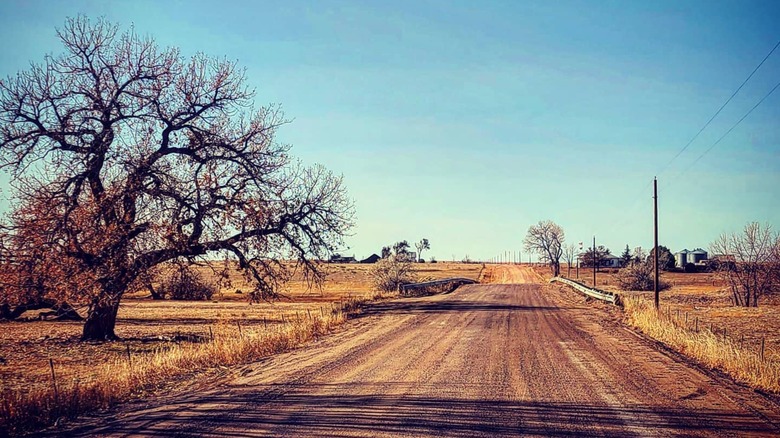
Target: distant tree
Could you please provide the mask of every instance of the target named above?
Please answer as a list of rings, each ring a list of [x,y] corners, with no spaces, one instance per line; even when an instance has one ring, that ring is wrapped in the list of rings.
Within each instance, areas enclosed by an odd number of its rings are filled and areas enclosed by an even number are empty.
[[[393,250],[395,255],[399,255],[404,253],[408,251],[410,247],[408,241],[404,240],[402,241],[396,242],[393,246]]]
[[[83,17],[68,20],[57,33],[65,48],[63,55],[49,55],[28,70],[0,81],[0,166],[10,174],[12,204],[26,210],[20,219],[7,221],[4,240],[11,258],[16,256],[21,235],[36,231],[45,251],[36,270],[46,298],[81,302],[87,307],[82,340],[115,340],[115,324],[121,298],[146,270],[177,259],[212,261],[229,254],[256,285],[249,295],[251,300],[274,299],[281,285],[297,271],[318,283],[324,275],[317,262],[341,243],[352,224],[352,206],[341,179],[320,166],[305,168],[290,157],[290,147],[275,140],[277,130],[287,122],[278,106],[255,107],[254,94],[234,62],[198,55],[186,59],[176,48],[160,48],[153,39],[130,32],[120,33],[118,27],[101,19],[94,23]],[[19,277],[4,285],[5,294],[30,292]],[[3,261],[8,266],[17,263],[13,258]],[[68,287],[78,279],[79,288]]]
[[[643,262],[636,263],[633,262],[619,270],[616,276],[618,286],[621,290],[642,291],[654,290],[654,269],[651,263]],[[664,290],[670,288],[669,283],[659,282],[659,290]]]
[[[385,259],[391,256],[392,254],[392,250],[390,246],[383,246],[381,250],[381,258],[384,259]]]
[[[635,263],[642,263],[646,261],[647,255],[646,253],[641,246],[639,246],[635,248],[632,254],[632,262]]]
[[[563,229],[555,223],[549,220],[539,221],[536,225],[530,226],[524,240],[524,246],[527,251],[536,252],[539,256],[541,260],[548,263],[554,276],[560,276],[560,259],[563,253],[563,244],[565,240],[565,235]]]
[[[369,274],[372,280],[373,286],[378,290],[388,292],[397,291],[399,287],[404,284],[415,283],[416,277],[412,263],[406,257],[399,257],[395,254],[392,254],[386,258],[381,259],[376,263],[372,267]]]
[[[417,255],[418,259],[422,259],[422,254],[423,250],[427,250],[431,248],[430,247],[429,240],[426,238],[424,238],[415,244],[415,248],[416,248],[418,253]]]
[[[595,265],[598,269],[603,266],[608,257],[611,256],[611,250],[600,244],[596,249],[594,257],[594,251],[592,247],[587,249],[583,254],[581,264],[584,267],[594,267],[594,259],[595,261]]]
[[[570,277],[572,264],[575,262],[577,256],[578,246],[572,243],[571,244],[565,245],[563,251],[563,257],[567,264],[567,276]]]
[[[668,248],[662,245],[658,246],[659,253],[659,257],[658,261],[660,270],[667,271],[673,270],[675,267],[675,257]],[[654,259],[655,249],[653,248],[650,252],[646,259],[648,263],[654,263]]]
[[[742,233],[724,234],[711,244],[711,251],[722,256],[727,261],[716,264],[719,273],[728,283],[732,293],[733,302],[737,306],[758,307],[759,299],[779,287],[778,270],[780,270],[780,236],[773,232],[770,225],[763,226],[755,221],[746,225]]]
[[[623,267],[625,267],[629,265],[633,261],[633,257],[629,248],[629,245],[627,244],[623,252],[620,257],[621,265]]]

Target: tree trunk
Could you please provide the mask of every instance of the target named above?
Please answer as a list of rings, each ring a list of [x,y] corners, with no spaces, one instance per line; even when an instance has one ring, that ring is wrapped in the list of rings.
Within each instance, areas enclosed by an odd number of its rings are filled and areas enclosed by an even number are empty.
[[[156,291],[151,283],[148,283],[148,288],[151,294],[151,298],[154,300],[163,300],[164,298],[163,296]]]
[[[88,315],[83,329],[82,340],[105,341],[117,340],[119,338],[115,335],[114,331],[119,304],[119,299],[105,303],[101,302],[93,307]]]
[[[27,311],[45,309],[53,309],[53,314],[57,320],[64,320],[79,321],[83,319],[72,306],[65,302],[61,303],[51,299],[41,299],[18,305],[12,309],[7,303],[0,305],[0,319],[14,320],[19,317]]]

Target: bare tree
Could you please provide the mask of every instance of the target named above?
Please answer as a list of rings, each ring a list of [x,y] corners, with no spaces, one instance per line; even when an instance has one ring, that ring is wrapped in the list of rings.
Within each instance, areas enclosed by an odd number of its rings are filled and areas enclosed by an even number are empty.
[[[549,220],[545,220],[529,227],[527,234],[524,240],[524,246],[526,251],[535,252],[539,255],[540,260],[548,263],[554,276],[560,276],[560,261],[563,251],[563,243],[565,239],[565,235],[563,230],[560,226]]]
[[[639,246],[634,248],[634,250],[632,254],[632,263],[642,263],[646,261],[647,255],[646,253],[641,246]]]
[[[382,259],[373,265],[369,273],[375,288],[380,291],[390,292],[398,290],[401,285],[412,283],[416,282],[416,277],[412,263],[408,258],[394,254]]]
[[[734,304],[738,306],[757,307],[760,298],[778,286],[777,271],[780,266],[780,236],[772,231],[770,225],[763,226],[756,222],[752,222],[745,226],[742,233],[723,234],[711,244],[711,252],[717,255],[716,269],[728,283],[731,290]]]
[[[429,240],[426,238],[424,238],[415,244],[415,248],[416,248],[418,253],[417,256],[419,260],[423,260],[421,255],[423,250],[427,250],[431,248],[430,247]]]
[[[397,256],[402,255],[406,253],[410,247],[410,246],[407,240],[403,240],[403,241],[396,242],[392,247],[393,247],[394,254]]]
[[[567,265],[567,276],[571,278],[571,270],[572,264],[576,259],[578,250],[578,246],[572,243],[564,246],[563,249],[563,257],[565,261],[566,259]]]
[[[45,294],[64,293],[63,274],[79,280],[78,294],[69,290],[69,297],[88,306],[82,339],[113,339],[119,301],[141,274],[158,265],[177,259],[212,261],[219,255],[233,258],[257,286],[249,295],[252,300],[274,298],[280,285],[299,267],[310,281],[321,281],[323,274],[316,263],[339,245],[352,224],[353,209],[341,179],[321,167],[303,167],[289,156],[290,147],[274,140],[278,128],[287,122],[278,107],[253,107],[254,92],[246,87],[244,73],[232,62],[198,55],[186,60],[177,49],[160,49],[154,41],[131,32],[120,33],[117,25],[83,18],[69,19],[57,33],[66,50],[61,56],[47,56],[43,62],[0,82],[0,164],[12,177],[14,205],[31,207],[21,220],[10,220],[4,242],[19,242],[12,236],[37,230],[49,253],[45,255],[68,265],[66,272],[43,275]]]

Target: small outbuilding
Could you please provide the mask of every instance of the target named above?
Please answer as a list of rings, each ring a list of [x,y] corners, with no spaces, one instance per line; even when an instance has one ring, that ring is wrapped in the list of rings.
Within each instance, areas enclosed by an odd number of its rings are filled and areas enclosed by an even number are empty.
[[[360,263],[365,264],[372,264],[378,262],[381,258],[380,256],[376,254],[372,254],[372,255],[360,261]]]

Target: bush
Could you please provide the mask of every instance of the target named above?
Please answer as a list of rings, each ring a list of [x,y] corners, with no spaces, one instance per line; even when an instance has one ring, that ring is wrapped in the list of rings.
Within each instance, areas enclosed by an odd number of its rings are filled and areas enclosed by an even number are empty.
[[[373,285],[377,290],[389,292],[398,290],[399,286],[405,284],[414,283],[416,280],[413,270],[412,263],[404,259],[399,259],[394,255],[380,260],[372,266],[370,273]]]
[[[627,267],[620,269],[616,275],[617,282],[620,289],[625,290],[645,291],[654,290],[654,271],[653,266],[649,263],[630,263]],[[668,289],[670,287],[668,283],[660,282],[660,290]]]
[[[187,266],[179,266],[172,272],[170,276],[161,282],[158,292],[161,296],[176,300],[210,300],[217,291],[218,287],[214,284],[206,281],[196,272]]]

